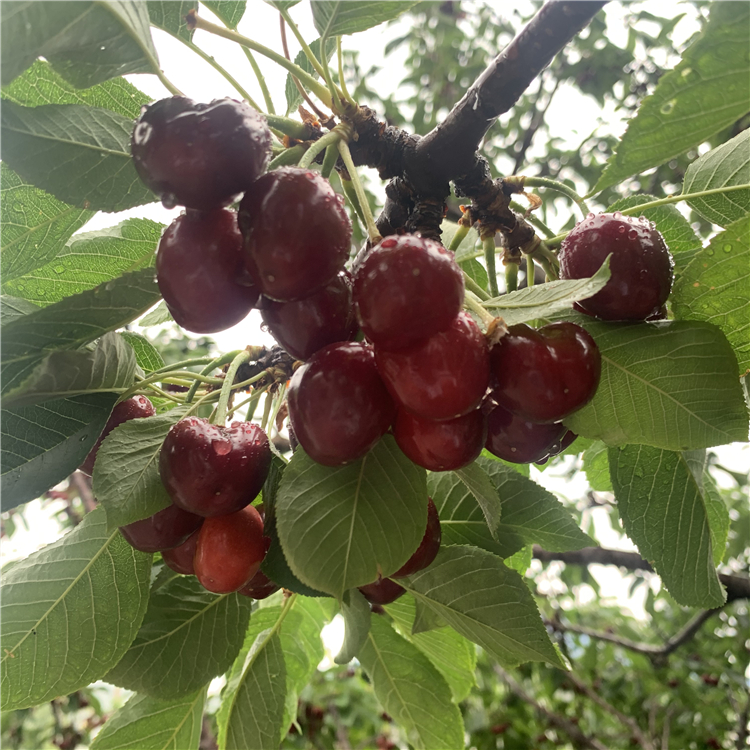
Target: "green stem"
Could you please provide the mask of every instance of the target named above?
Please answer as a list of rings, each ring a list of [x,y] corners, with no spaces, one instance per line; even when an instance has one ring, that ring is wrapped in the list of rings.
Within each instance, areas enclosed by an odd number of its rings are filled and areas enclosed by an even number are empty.
[[[223,355],[219,359],[211,356],[198,357],[185,360],[167,365],[153,372],[153,374],[170,372],[174,370],[183,370],[188,367],[198,365],[217,362],[228,355]],[[239,350],[229,354],[231,355],[232,360]],[[204,371],[202,374],[206,374]]]
[[[463,273],[465,288],[469,290],[474,294],[481,299],[486,300],[490,298],[490,296],[472,277],[468,275],[466,271],[463,271]]]
[[[222,426],[226,423],[227,408],[229,400],[237,372],[240,366],[251,359],[251,352],[248,350],[244,350],[237,355],[228,368],[224,382],[221,389],[221,393],[214,417],[213,423]]]
[[[328,180],[338,160],[339,154],[336,141],[327,147],[321,170],[321,175]]]
[[[311,134],[310,130],[305,125],[305,124],[293,119],[276,115],[267,115],[266,119],[270,128],[277,130],[283,135],[287,135],[298,140],[306,140],[310,138]]]
[[[184,418],[194,413],[202,406],[207,402],[215,399],[218,392],[214,391],[203,396],[192,404],[190,408],[183,417]]]
[[[289,13],[288,9],[279,9],[280,14],[291,30],[301,47],[305,55],[315,71],[322,77],[326,76],[322,65],[318,59],[307,44],[304,38]],[[321,43],[321,49],[324,54],[324,48]]]
[[[489,289],[491,297],[495,297],[499,296],[499,290],[497,282],[497,276],[495,258],[496,249],[495,246],[494,236],[486,237],[482,242],[489,280]]]
[[[203,369],[200,374],[207,375],[214,369],[221,367],[234,359],[239,354],[244,350],[235,350],[224,354],[216,358],[209,360],[207,365]],[[185,400],[188,403],[192,401],[199,386],[200,382],[196,380],[191,387],[186,395]],[[202,364],[208,358],[201,358],[201,360],[186,361],[186,363],[195,364]]]
[[[168,90],[173,96],[178,96],[183,97],[186,95],[178,89],[166,76],[164,72],[160,68],[156,67],[155,70],[155,74],[160,81]]]
[[[275,108],[264,77],[256,60],[252,53],[248,48],[243,46],[242,48],[245,55],[249,62],[259,84],[266,106],[266,111],[273,116],[275,113]]]
[[[297,164],[304,155],[306,151],[306,146],[299,144],[295,146],[284,150],[269,163],[267,170],[267,172],[282,166]]]
[[[462,242],[468,234],[471,227],[459,224],[455,233],[447,249],[454,253],[456,252]]]
[[[229,419],[233,414],[244,406],[254,401],[257,402],[265,391],[265,389],[261,389],[263,390],[253,392],[253,395],[228,409],[227,415]],[[252,415],[250,415],[250,420],[252,419]]]
[[[528,216],[525,215],[525,208],[516,202],[511,201],[509,205],[511,209],[521,214],[525,220],[537,228],[548,238],[554,237],[554,232],[540,219],[533,214],[533,213]]]
[[[532,288],[535,283],[535,264],[532,255],[525,255],[526,263],[526,274],[527,278],[526,281],[528,288]]]
[[[526,254],[542,267],[546,274],[547,280],[557,280],[559,277],[559,262],[556,255],[550,250],[547,243],[542,241],[538,238],[536,238],[530,245],[523,249]]]
[[[382,238],[377,228],[365,193],[346,141],[341,140],[338,145],[339,151],[345,166],[351,178],[352,185],[359,201],[370,241],[373,245],[379,243]]]
[[[337,45],[337,57],[339,76],[339,81],[344,98],[348,101],[354,103],[347,89],[344,76],[343,65],[343,59],[341,41],[341,36],[336,37]]]
[[[264,431],[268,431],[267,430],[268,421],[270,416],[273,399],[270,392],[268,392],[265,399],[264,404],[264,411],[263,416],[261,422],[261,427]]]
[[[464,302],[463,306],[468,310],[474,313],[478,316],[485,326],[487,326],[494,320],[494,316],[486,310],[479,299],[475,295],[468,291],[464,295]]]
[[[310,145],[300,161],[298,166],[305,169],[309,168],[319,154],[330,146],[336,144],[342,137],[342,131],[335,129],[327,133]]]
[[[270,416],[269,420],[269,424],[273,426],[275,424],[278,413],[283,403],[286,393],[286,383],[280,389],[273,401],[273,405]]]
[[[518,285],[519,264],[514,262],[504,263],[506,288],[507,292],[510,293],[517,291]]]
[[[552,189],[565,195],[573,201],[578,207],[585,218],[590,212],[589,208],[584,199],[573,189],[561,182],[550,178],[542,177],[533,177],[523,176],[518,179],[524,187],[544,187]]]
[[[156,381],[165,380],[165,373],[161,371],[157,371],[152,373],[148,376],[140,380],[130,388],[124,391],[121,397],[121,401],[129,398],[135,391],[152,384]],[[207,377],[190,371],[170,370],[168,375],[172,376],[177,375],[183,377],[194,378],[197,383],[201,382],[215,384],[221,383],[220,379]]]
[[[352,181],[345,179],[341,175],[341,183],[345,194],[361,223],[365,225],[365,217]]]

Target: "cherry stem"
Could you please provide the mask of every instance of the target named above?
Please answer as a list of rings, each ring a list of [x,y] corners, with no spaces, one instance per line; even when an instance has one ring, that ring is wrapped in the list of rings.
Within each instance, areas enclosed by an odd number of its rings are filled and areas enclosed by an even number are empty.
[[[463,273],[465,288],[470,290],[474,294],[482,300],[486,300],[490,298],[490,296],[464,269]]]
[[[364,214],[357,195],[354,189],[352,181],[349,179],[345,179],[343,175],[340,175],[341,179],[341,183],[345,194],[361,223],[365,224]]]
[[[258,401],[267,388],[266,388],[253,392],[253,395],[228,409],[227,416],[230,417],[237,411],[244,406]],[[251,421],[253,414],[253,412],[248,411],[248,415],[245,421]]]
[[[327,147],[321,170],[321,174],[324,178],[329,179],[338,159],[339,154],[336,142],[334,142]]]
[[[275,113],[275,108],[268,88],[265,79],[255,58],[251,51],[246,47],[243,46],[242,49],[250,64],[257,81],[260,87],[266,105],[266,109],[269,114],[274,115]]]
[[[268,165],[267,171],[271,171],[282,166],[286,166],[298,163],[300,159],[304,156],[306,149],[304,145],[299,144],[289,148],[285,149],[278,154]]]
[[[507,293],[511,293],[517,291],[518,285],[518,280],[519,264],[511,260],[508,262],[504,262],[505,280]]]
[[[541,266],[545,272],[547,280],[557,280],[559,277],[559,262],[555,253],[551,251],[547,244],[539,238],[535,236],[534,240],[522,249],[526,255]]]
[[[535,264],[532,255],[525,255],[526,265],[526,283],[528,288],[532,288],[535,284]]]
[[[261,422],[261,428],[266,432],[269,419],[271,413],[271,409],[273,400],[272,394],[267,391],[266,396],[264,403],[264,411]]]
[[[451,240],[449,247],[447,249],[454,253],[457,251],[461,243],[468,234],[471,227],[463,224],[458,224],[457,229]]]
[[[465,292],[463,307],[471,312],[475,313],[486,327],[496,318],[482,305],[480,300],[470,290]]]
[[[222,426],[226,423],[227,409],[228,405],[237,372],[240,366],[251,359],[253,352],[248,348],[237,355],[232,361],[226,374],[224,382],[222,386],[219,401],[212,419],[212,423]]]
[[[339,76],[339,81],[344,98],[349,102],[353,102],[353,100],[347,89],[343,69],[343,59],[341,41],[341,36],[336,36],[337,48],[337,57]]]
[[[154,69],[155,74],[160,81],[170,93],[174,96],[184,97],[185,95],[182,91],[175,86],[167,77],[163,70],[157,66]]]
[[[280,131],[281,135],[286,135],[298,140],[304,140],[310,137],[310,131],[305,124],[293,119],[276,115],[267,115],[266,118],[268,124],[271,129]]]
[[[554,236],[554,232],[542,221],[532,213],[526,214],[526,208],[512,200],[509,205],[511,209],[521,214],[525,220],[541,231],[548,239]]]
[[[217,358],[211,359],[201,372],[200,375],[207,375],[214,369],[216,369],[230,362],[243,351],[241,350],[235,350],[224,354]],[[196,380],[190,388],[185,398],[186,403],[191,402],[201,382]],[[208,358],[203,358],[199,361],[187,361],[181,364],[185,365],[189,362],[192,364],[201,364]]]
[[[542,177],[517,176],[512,180],[519,183],[524,187],[546,187],[561,193],[565,195],[569,198],[578,206],[585,218],[590,212],[589,208],[584,199],[573,189],[567,185],[559,181],[550,178]]]
[[[330,146],[337,144],[338,141],[346,136],[341,129],[341,125],[337,125],[333,130],[327,133],[310,145],[305,153],[300,160],[298,166],[305,169],[309,168],[319,154]]]
[[[324,68],[307,43],[289,13],[288,9],[280,8],[279,12],[282,17],[291,30],[301,47],[305,55],[315,71],[322,77],[325,78],[325,73]],[[321,45],[321,49],[324,55],[323,45]]]
[[[348,144],[345,140],[340,140],[338,144],[338,148],[345,166],[351,178],[351,182],[360,205],[363,215],[369,238],[373,245],[377,244],[383,239],[376,226],[375,221],[355,165],[354,164]]]
[[[495,258],[496,250],[494,236],[485,237],[482,241],[485,259],[489,280],[489,289],[491,298],[499,296]]]
[[[279,392],[273,400],[273,405],[270,413],[269,422],[270,427],[269,430],[275,426],[276,419],[286,395],[286,383],[279,390]]]

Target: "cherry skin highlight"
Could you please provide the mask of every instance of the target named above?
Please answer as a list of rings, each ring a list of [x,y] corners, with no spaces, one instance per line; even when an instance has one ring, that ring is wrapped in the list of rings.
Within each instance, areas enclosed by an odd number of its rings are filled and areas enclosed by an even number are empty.
[[[342,270],[350,252],[351,224],[340,199],[326,179],[316,172],[294,167],[282,167],[265,174],[248,189],[240,205],[239,224],[245,240],[245,260],[247,268],[263,295],[273,300],[287,302],[305,298],[328,284]]]
[[[577,303],[578,308],[585,312],[605,320],[644,320],[659,314],[670,293],[673,279],[673,261],[664,239],[652,223],[643,217],[638,219],[615,212],[589,216],[573,228],[561,244],[559,256],[561,279],[577,279],[590,277],[600,268],[607,256],[611,254],[610,265],[611,276],[605,287],[593,296]]]
[[[151,553],[170,549],[180,546],[202,525],[203,519],[174,505],[170,506],[145,519],[120,527],[120,532],[132,547],[141,551]]]
[[[157,283],[168,308],[178,325],[190,331],[198,333],[212,333],[224,330],[242,321],[258,301],[259,292],[244,268],[243,240],[238,227],[235,213],[224,208],[209,212],[188,211],[173,221],[160,239],[156,261]]]
[[[426,568],[433,562],[439,551],[441,542],[441,530],[439,516],[432,498],[428,498],[428,514],[426,530],[422,540],[418,548],[405,564],[395,573],[390,577],[395,578],[406,577]]]
[[[391,603],[404,594],[406,590],[396,582],[388,578],[381,578],[374,582],[360,587],[359,590],[371,604],[384,605]]]
[[[488,434],[485,446],[489,452],[502,459],[514,463],[530,463],[544,459],[565,434],[568,429],[561,423],[538,423],[530,422],[498,405],[489,412],[487,422]]]
[[[115,405],[97,441],[78,469],[91,477],[99,449],[104,439],[118,426],[129,420],[153,416],[157,413],[150,400],[141,394],[122,401]]]
[[[194,575],[194,556],[198,538],[199,528],[180,545],[172,549],[162,551],[162,557],[166,565],[176,572],[185,575]]]
[[[535,330],[524,324],[510,326],[507,333],[491,350],[490,357],[492,372],[495,382],[493,397],[496,402],[526,420],[537,422],[558,422],[580,408],[593,398],[599,382],[601,367],[601,356],[593,338],[581,327],[569,322],[557,322]]]
[[[144,107],[135,125],[131,142],[131,149],[136,170],[143,181],[169,208],[179,205],[202,210],[209,210],[229,205],[262,174],[269,162],[271,153],[271,134],[264,117],[247,104],[230,99],[215,100],[209,104],[195,102],[185,97],[170,97]]]
[[[195,573],[199,581],[207,590],[221,594],[236,591],[246,585],[257,573],[266,552],[266,543],[263,536],[263,521],[254,506],[247,506],[235,513],[206,519],[199,533],[194,560]]]
[[[355,276],[354,294],[359,322],[368,340],[382,350],[398,350],[410,348],[449,327],[461,309],[464,293],[463,274],[451,253],[436,242],[413,235],[388,236],[362,259]]]
[[[176,505],[204,517],[219,516],[235,512],[247,505],[259,494],[269,470],[271,461],[271,452],[267,435],[258,425],[246,422],[234,422],[229,428],[211,424],[205,418],[187,417],[173,426],[168,433],[160,452],[159,467],[162,482]]]

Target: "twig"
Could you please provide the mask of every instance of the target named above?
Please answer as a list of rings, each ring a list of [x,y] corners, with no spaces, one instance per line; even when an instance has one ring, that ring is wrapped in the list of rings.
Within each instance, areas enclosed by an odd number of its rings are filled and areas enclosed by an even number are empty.
[[[76,471],[71,476],[71,481],[74,485],[80,497],[86,513],[93,511],[97,506],[96,500],[91,489],[91,480],[81,473]]]
[[[331,702],[327,706],[329,714],[333,720],[335,725],[335,732],[339,747],[339,750],[352,750],[347,730],[341,721],[341,717],[335,704]]]

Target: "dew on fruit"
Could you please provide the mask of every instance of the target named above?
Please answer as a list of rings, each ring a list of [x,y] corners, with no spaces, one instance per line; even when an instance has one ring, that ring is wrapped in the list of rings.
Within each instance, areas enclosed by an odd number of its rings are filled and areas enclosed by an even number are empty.
[[[631,240],[635,240],[638,238],[638,234],[637,230],[633,229],[630,229],[628,233],[628,238]]]
[[[592,219],[596,216],[595,215],[593,212],[589,212],[586,218],[588,219]]]
[[[413,270],[412,268],[412,275],[415,276],[415,277],[420,275],[420,271],[418,268],[414,268]]]
[[[621,219],[623,215],[620,211],[615,211],[612,215],[613,218],[616,219]]]
[[[621,225],[621,226],[618,227],[618,231],[620,234],[624,234],[626,231],[626,227]]]
[[[177,204],[177,200],[175,195],[170,193],[164,193],[161,201],[164,208],[168,210],[175,208]]]

